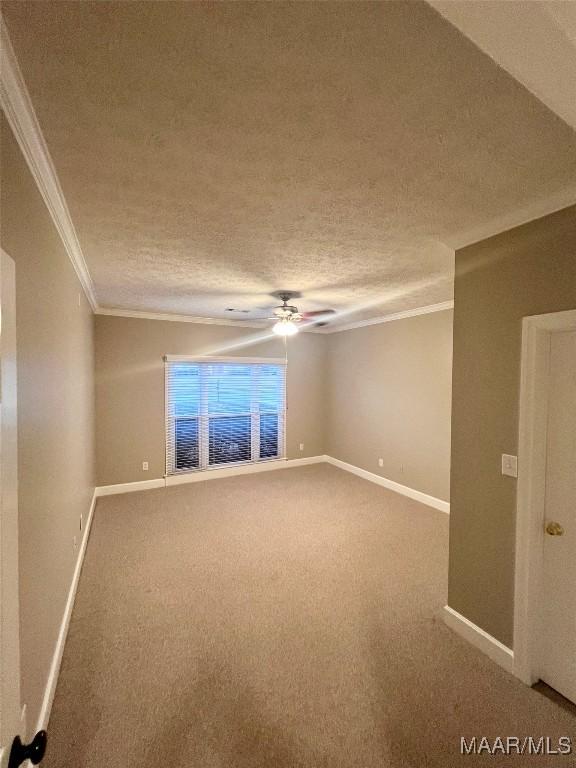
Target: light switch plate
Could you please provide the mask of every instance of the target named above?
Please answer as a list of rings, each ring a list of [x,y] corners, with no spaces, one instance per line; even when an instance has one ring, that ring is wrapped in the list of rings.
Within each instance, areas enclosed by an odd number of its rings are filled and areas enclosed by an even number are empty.
[[[501,471],[503,476],[504,475],[517,478],[518,474],[517,461],[517,456],[502,454],[502,466]]]

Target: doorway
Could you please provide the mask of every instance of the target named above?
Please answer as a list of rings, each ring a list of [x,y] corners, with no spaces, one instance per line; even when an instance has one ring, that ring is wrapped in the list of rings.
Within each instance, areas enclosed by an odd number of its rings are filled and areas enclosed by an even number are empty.
[[[24,725],[20,709],[19,607],[18,584],[17,427],[15,293],[15,264],[4,252],[0,251],[0,582],[0,767],[4,768],[8,765],[10,749],[14,737],[21,732]]]
[[[576,703],[576,472],[576,310],[524,318],[523,325],[517,513],[514,653],[516,675],[530,685],[541,680],[570,700]]]

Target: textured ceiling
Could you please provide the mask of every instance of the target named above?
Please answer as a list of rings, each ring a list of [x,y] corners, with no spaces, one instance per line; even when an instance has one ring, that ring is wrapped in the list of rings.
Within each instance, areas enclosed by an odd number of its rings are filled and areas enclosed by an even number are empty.
[[[576,134],[424,2],[213,2],[3,2],[4,16],[77,230],[101,306],[230,318],[226,307],[254,310],[270,303],[266,294],[284,288],[302,291],[301,308],[361,309],[343,322],[444,301],[452,296],[453,244],[464,234],[512,212],[576,187]]]

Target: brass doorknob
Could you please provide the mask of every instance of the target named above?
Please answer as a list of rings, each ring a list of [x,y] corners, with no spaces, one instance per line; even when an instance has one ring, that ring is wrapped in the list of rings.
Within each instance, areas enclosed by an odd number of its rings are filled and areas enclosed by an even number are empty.
[[[562,536],[564,533],[564,528],[557,522],[548,522],[545,529],[547,534],[551,536]]]

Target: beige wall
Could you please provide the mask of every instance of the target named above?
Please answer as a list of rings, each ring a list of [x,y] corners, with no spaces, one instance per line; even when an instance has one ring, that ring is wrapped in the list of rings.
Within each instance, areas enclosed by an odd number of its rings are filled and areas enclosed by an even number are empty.
[[[96,316],[96,368],[97,484],[104,485],[164,477],[165,470],[164,393],[164,354],[196,355],[234,355],[258,357],[284,357],[284,345],[282,340],[274,338],[253,343],[265,334],[259,329],[179,322],[103,316]],[[325,338],[317,334],[303,333],[288,341],[287,400],[287,454],[289,458],[312,456],[324,453],[325,373]],[[149,471],[142,471],[142,461],[149,461]],[[304,443],[305,451],[299,452],[299,443]]]
[[[1,246],[16,263],[17,305],[19,511],[19,533],[22,690],[22,702],[27,704],[29,733],[35,727],[77,557],[73,537],[79,535],[80,514],[88,514],[93,490],[93,318],[73,268],[16,143],[2,115],[2,135]]]
[[[449,500],[450,444],[450,406],[452,351],[452,312],[447,310],[329,335],[327,452],[332,456],[407,486],[444,500]],[[381,456],[385,465],[379,468],[378,461]]]
[[[516,481],[500,474],[501,453],[518,454],[518,415],[522,320],[524,316],[574,309],[576,305],[576,206],[562,211],[463,249],[456,254],[452,434],[452,462],[449,583],[449,605],[508,646],[512,646]]]

